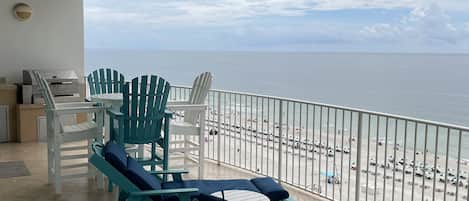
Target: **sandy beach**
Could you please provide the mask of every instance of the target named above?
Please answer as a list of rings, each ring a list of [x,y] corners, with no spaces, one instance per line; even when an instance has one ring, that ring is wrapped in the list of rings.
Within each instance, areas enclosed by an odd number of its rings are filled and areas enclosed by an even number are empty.
[[[307,139],[305,130],[289,128],[289,130],[283,129],[284,136],[280,143],[276,129],[272,136],[272,129],[259,132],[249,127],[244,127],[237,124],[222,124],[221,132],[215,132],[218,125],[214,122],[209,122],[207,127],[210,134],[206,136],[205,154],[207,158],[217,160],[217,144],[220,139],[221,162],[229,164],[261,174],[278,178],[278,169],[281,165],[281,180],[298,187],[338,200],[353,200],[356,183],[356,170],[360,172],[360,200],[432,200],[433,196],[438,200],[444,200],[445,195],[447,200],[455,200],[458,193],[458,199],[465,200],[468,192],[467,187],[469,167],[464,164],[460,164],[459,188],[456,184],[457,168],[457,160],[453,158],[448,158],[448,168],[444,156],[436,156],[431,152],[423,153],[413,149],[408,145],[406,149],[401,145],[370,138],[364,137],[361,148],[361,166],[359,171],[356,162],[357,144],[356,137],[346,130],[343,135],[333,129],[323,129],[321,133],[309,130]],[[273,128],[272,123],[265,122],[259,127]],[[279,163],[279,147],[282,143],[281,163]],[[435,166],[435,157],[437,170],[430,169]],[[445,169],[449,169],[446,174]],[[448,181],[444,182],[445,177]]]

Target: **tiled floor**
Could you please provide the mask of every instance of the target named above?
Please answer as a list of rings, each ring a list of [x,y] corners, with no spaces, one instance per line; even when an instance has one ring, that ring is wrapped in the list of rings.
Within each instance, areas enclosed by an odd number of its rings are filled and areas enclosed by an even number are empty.
[[[40,143],[9,143],[5,144],[0,144],[0,161],[16,161],[20,160],[24,161],[32,176],[17,177],[0,179],[0,200],[11,201],[46,201],[50,200],[71,201],[84,201],[88,200],[99,201],[116,200],[116,195],[103,190],[98,190],[94,180],[81,179],[68,180],[63,183],[63,190],[61,194],[55,194],[54,189],[52,185],[47,184],[47,169],[46,144]],[[235,168],[220,166],[207,161],[205,171],[206,178],[217,179],[240,178],[252,178],[254,175]],[[309,193],[286,186],[287,189],[297,201],[302,201],[321,200],[321,199]],[[189,178],[194,176],[188,175]]]

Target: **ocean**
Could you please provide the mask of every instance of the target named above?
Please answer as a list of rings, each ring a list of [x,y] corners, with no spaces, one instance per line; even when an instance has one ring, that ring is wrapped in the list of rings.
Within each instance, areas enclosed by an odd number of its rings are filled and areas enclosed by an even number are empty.
[[[117,50],[86,50],[86,71],[90,72],[101,67],[113,67],[125,74],[127,79],[144,74],[154,74],[164,77],[174,85],[191,85],[195,76],[204,71],[211,71],[214,75],[213,88],[291,98],[363,109],[461,125],[469,127],[469,54],[382,54],[360,53],[311,53],[167,51]],[[382,175],[400,178],[409,163],[415,164],[416,170],[423,165],[453,172],[458,169],[463,176],[469,172],[469,132],[464,132],[460,141],[454,129],[448,136],[445,129],[437,131],[435,126],[429,126],[427,135],[425,125],[419,124],[416,131],[414,122],[409,122],[408,135],[404,131],[404,122],[400,121],[397,127],[393,118],[389,122],[389,132],[386,118],[379,118],[379,128],[372,122],[377,122],[376,117],[372,117],[370,121],[364,114],[361,146],[357,140],[348,140],[349,135],[356,137],[357,124],[346,120],[343,124],[339,117],[338,125],[352,125],[353,129],[337,134],[331,124],[318,120],[319,107],[303,107],[316,117],[308,121],[317,127],[298,124],[299,112],[284,119],[290,127],[282,128],[285,144],[281,163],[285,170],[284,180],[288,182],[320,192],[331,197],[334,193],[327,193],[321,185],[327,181],[320,179],[325,172],[333,172],[350,179],[345,179],[344,184],[349,183],[355,184],[355,172],[350,170],[347,164],[355,164],[358,147],[361,147],[361,178],[362,190],[365,181],[377,182],[378,192],[386,190],[386,195],[397,194],[403,191],[407,198],[414,196],[409,182],[413,182],[413,177],[406,173],[394,192],[394,179],[383,179]],[[222,162],[239,167],[249,167],[251,171],[275,177],[275,168],[278,163],[275,150],[280,141],[269,136],[279,136],[279,130],[273,129],[278,121],[271,114],[258,116],[256,99],[256,117],[248,116],[243,108],[253,108],[249,102],[235,102],[236,98],[223,96],[223,110],[215,112],[222,117],[223,127],[212,127],[208,124],[208,129],[220,129],[218,135],[206,135],[207,158],[215,159],[215,148],[218,140],[222,143],[220,151]],[[325,146],[349,148],[350,153],[332,151],[334,157],[326,156],[330,154],[330,150],[323,148],[316,148],[296,142],[305,142],[305,138],[317,144],[319,137]],[[406,159],[407,165],[399,171],[377,167],[388,163],[390,156],[398,161]],[[426,180],[429,186],[434,180],[436,189],[446,189],[446,185],[438,180],[443,177],[438,174],[432,181],[425,177],[417,178],[416,184]],[[448,184],[448,192],[452,192],[457,188],[464,192],[464,188]],[[417,191],[416,199],[420,199],[419,194],[429,196],[416,186]],[[440,200],[446,193],[436,193],[436,199]],[[255,119],[256,123],[250,125],[242,122],[249,122],[250,118]],[[459,155],[462,159],[461,166],[456,165]],[[379,166],[367,166],[374,160]],[[285,139],[296,139],[294,144]],[[382,141],[387,138],[389,145]],[[371,126],[367,126],[367,122],[371,122]],[[399,145],[394,148],[394,142]],[[386,182],[389,188],[384,188]],[[317,183],[313,178],[318,178]]]
[[[256,52],[221,52],[199,51],[164,51],[130,50],[86,49],[85,54],[86,73],[100,67],[110,67],[115,68],[127,75],[127,79],[144,74],[154,74],[164,77],[174,85],[190,85],[197,74],[208,70],[214,74],[213,88],[292,98],[401,115],[461,125],[469,126],[469,54],[413,54],[381,53],[320,53]]]

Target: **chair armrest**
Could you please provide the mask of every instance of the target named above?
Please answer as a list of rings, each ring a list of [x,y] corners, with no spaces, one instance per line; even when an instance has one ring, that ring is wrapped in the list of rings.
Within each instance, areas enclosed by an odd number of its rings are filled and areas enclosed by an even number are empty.
[[[58,108],[75,107],[95,107],[102,106],[102,104],[101,103],[93,102],[71,102],[67,103],[56,103],[56,107]]]
[[[133,192],[129,193],[130,198],[131,197],[149,196],[160,195],[164,195],[181,194],[186,194],[190,193],[197,192],[200,190],[197,188],[179,188],[177,189],[170,189],[152,190],[145,191]]]
[[[175,170],[170,170],[154,171],[149,171],[149,173],[153,175],[154,174],[186,174],[190,172],[186,170],[181,170],[173,169]]]
[[[207,105],[203,104],[188,104],[184,105],[167,105],[167,109],[173,111],[183,110],[186,111],[201,111],[201,112],[206,110],[207,109]]]
[[[119,111],[113,110],[107,110],[107,114],[109,115],[111,119],[114,119],[119,120],[124,118],[124,114]],[[163,115],[165,119],[166,118],[170,118],[168,119],[172,118],[172,112],[168,111],[165,111]],[[126,119],[128,119],[127,117]]]
[[[88,107],[62,107],[54,109],[50,109],[51,112],[52,110],[55,114],[60,115],[72,114],[85,113],[92,113],[101,112],[105,110],[106,109],[104,106],[100,106],[96,107],[86,106]]]
[[[168,101],[167,104],[167,106],[178,105],[186,105],[191,104],[187,101]]]
[[[98,142],[94,142],[91,144],[91,148],[93,152],[101,157],[103,157],[103,152],[102,154],[104,147],[104,145],[102,143]]]
[[[173,112],[168,110],[165,110],[164,115],[165,118],[167,118],[171,119],[173,116]]]
[[[121,111],[111,110],[107,110],[107,114],[109,115],[111,119],[119,119],[123,117],[123,113],[119,112]]]

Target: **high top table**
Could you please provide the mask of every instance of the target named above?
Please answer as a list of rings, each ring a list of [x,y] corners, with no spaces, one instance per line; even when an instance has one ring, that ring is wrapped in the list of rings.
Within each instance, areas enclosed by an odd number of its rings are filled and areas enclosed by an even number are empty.
[[[90,96],[91,101],[101,103],[110,108],[108,110],[120,111],[119,110],[123,103],[123,97],[122,93],[109,93],[105,94],[98,94]],[[106,112],[104,120],[105,130],[105,135],[104,137],[105,141],[108,141],[110,136],[110,119],[108,114]]]

